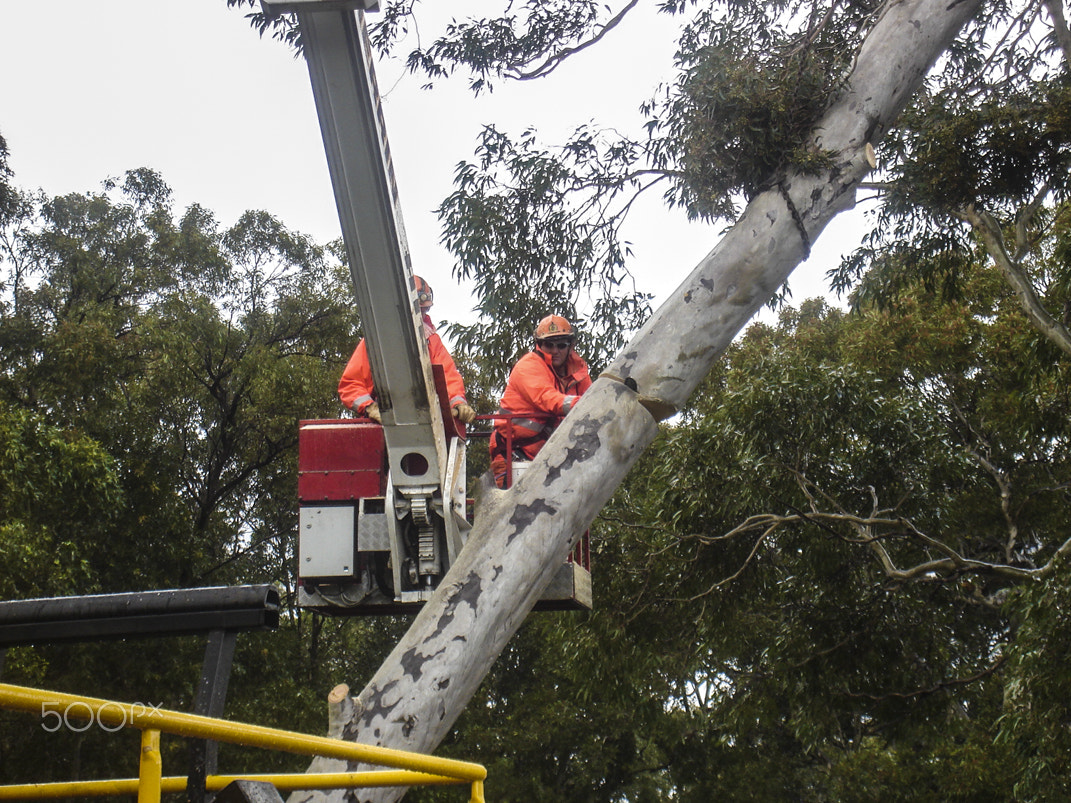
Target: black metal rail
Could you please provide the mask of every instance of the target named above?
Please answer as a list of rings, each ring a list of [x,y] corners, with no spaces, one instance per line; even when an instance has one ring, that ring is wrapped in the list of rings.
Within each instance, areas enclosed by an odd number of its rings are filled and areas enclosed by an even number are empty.
[[[222,718],[238,631],[273,629],[279,625],[280,599],[277,589],[269,585],[244,585],[35,599],[0,602],[0,672],[6,648],[13,646],[160,636],[207,635],[208,639],[193,713],[218,718]],[[218,746],[215,742],[193,739],[191,743],[187,800],[191,803],[204,803],[208,798],[205,788],[205,777],[216,772]]]
[[[183,589],[8,601],[0,602],[0,648],[20,645],[168,635],[203,634],[218,630],[237,631],[273,629],[278,626],[280,603],[278,591],[270,585],[248,585],[244,586]]]

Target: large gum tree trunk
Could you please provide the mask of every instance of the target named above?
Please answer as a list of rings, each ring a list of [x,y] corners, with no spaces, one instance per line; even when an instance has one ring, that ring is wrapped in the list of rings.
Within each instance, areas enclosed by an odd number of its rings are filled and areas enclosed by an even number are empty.
[[[507,492],[484,488],[470,540],[435,594],[358,697],[341,738],[410,751],[431,752],[441,742],[582,531],[589,525],[644,449],[658,434],[657,420],[680,408],[745,324],[807,255],[811,244],[836,214],[853,204],[858,183],[871,168],[867,148],[882,137],[919,86],[926,72],[980,5],[980,0],[908,0],[890,3],[862,45],[846,89],[815,129],[814,143],[836,154],[835,166],[822,176],[791,176],[750,203],[739,221],[653,316],[581,400],[518,483]],[[389,801],[401,798],[403,790],[382,789],[348,793],[295,793],[290,801]],[[309,771],[345,770],[342,762],[317,759]]]

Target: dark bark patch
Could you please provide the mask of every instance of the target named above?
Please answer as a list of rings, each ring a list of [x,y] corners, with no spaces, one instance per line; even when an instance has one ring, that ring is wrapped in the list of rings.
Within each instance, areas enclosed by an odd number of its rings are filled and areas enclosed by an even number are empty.
[[[444,610],[438,621],[431,638],[437,637],[450,625],[454,618],[456,609],[459,604],[466,604],[476,613],[476,603],[481,593],[482,582],[478,573],[474,571],[469,574],[467,578],[452,591],[448,599]]]
[[[400,660],[402,668],[404,674],[410,676],[415,683],[423,675],[423,664],[441,654],[446,650],[443,648],[430,655],[425,655],[418,653],[416,648],[412,648],[403,654]]]
[[[476,603],[482,592],[482,579],[476,571],[471,571],[461,585],[452,601],[454,605],[467,604],[474,612],[476,609]]]
[[[364,709],[360,717],[364,728],[370,727],[372,722],[380,718],[385,720],[394,706],[383,703],[385,694],[398,684],[398,680],[392,680],[381,690],[373,686],[367,700],[364,704]]]
[[[565,460],[559,465],[551,467],[544,483],[545,488],[559,479],[563,471],[567,470],[576,464],[585,462],[595,455],[601,445],[600,430],[617,415],[612,409],[599,419],[588,416],[577,420],[570,428],[570,437],[573,444],[567,449]],[[618,397],[629,391],[625,386],[616,382],[612,388]]]
[[[558,509],[550,505],[543,499],[538,499],[527,505],[518,505],[509,520],[510,525],[514,528],[512,532],[507,538],[507,543],[511,543],[513,539],[519,535],[541,515],[555,515]]]
[[[430,638],[436,638],[451,624],[455,616],[455,612],[456,603],[452,599],[447,605],[441,616],[440,616],[435,629]]]
[[[700,283],[704,288],[710,292],[713,292],[714,288],[714,283],[712,279],[706,278],[700,279]]]

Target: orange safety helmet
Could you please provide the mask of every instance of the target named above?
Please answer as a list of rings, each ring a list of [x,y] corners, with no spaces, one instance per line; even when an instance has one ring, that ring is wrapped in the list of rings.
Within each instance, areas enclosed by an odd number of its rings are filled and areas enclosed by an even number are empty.
[[[432,307],[434,300],[434,294],[431,287],[422,277],[413,275],[414,283],[420,308],[423,313]]]
[[[539,322],[534,332],[534,337],[536,341],[552,338],[568,338],[572,341],[575,337],[575,332],[568,320],[561,316],[557,315],[548,315]]]

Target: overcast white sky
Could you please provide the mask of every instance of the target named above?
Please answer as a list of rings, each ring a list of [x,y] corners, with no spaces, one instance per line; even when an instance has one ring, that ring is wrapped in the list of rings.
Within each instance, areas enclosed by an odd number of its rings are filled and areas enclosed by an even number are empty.
[[[239,11],[228,9],[224,0],[0,0],[0,131],[7,140],[16,185],[56,194],[97,190],[104,179],[143,165],[158,170],[174,190],[177,211],[196,201],[214,212],[222,226],[233,224],[245,209],[266,209],[289,227],[324,243],[338,236],[339,227],[305,65],[279,43],[259,37]],[[637,109],[661,81],[671,80],[674,23],[655,13],[649,0],[607,38],[543,81],[500,85],[490,97],[473,98],[460,76],[428,93],[396,63],[381,64],[378,73],[414,269],[435,287],[437,319],[468,319],[472,296],[452,280],[450,257],[439,244],[440,229],[433,210],[450,191],[455,164],[471,158],[477,132],[488,121],[513,134],[533,125],[546,143],[557,143],[579,123],[591,121],[635,133],[642,122]],[[634,271],[642,288],[663,299],[719,240],[716,227],[688,223],[680,212],[668,213],[654,196],[634,213],[626,237],[633,243]],[[858,243],[858,219],[834,222],[816,245],[811,259],[793,276],[794,301],[824,293],[824,271]],[[433,0],[425,5],[441,14],[464,17],[488,5],[487,0]]]

